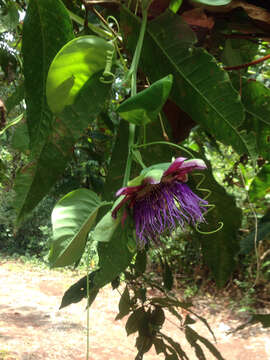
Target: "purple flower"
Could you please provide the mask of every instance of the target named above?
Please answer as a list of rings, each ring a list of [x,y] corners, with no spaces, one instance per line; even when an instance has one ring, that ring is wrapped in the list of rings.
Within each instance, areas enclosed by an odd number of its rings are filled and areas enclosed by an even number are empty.
[[[112,215],[115,219],[119,210],[126,204],[130,210],[134,220],[135,224],[137,238],[141,246],[151,241],[158,242],[160,235],[167,236],[179,225],[183,230],[186,224],[196,224],[204,221],[203,215],[207,202],[193,193],[186,183],[188,179],[188,173],[196,169],[201,170],[206,168],[205,164],[202,160],[196,159],[186,161],[186,158],[179,157],[170,164],[159,164],[143,170],[140,176],[129,182],[129,185],[135,185],[122,188],[115,195],[124,197],[117,206],[113,209]],[[123,222],[126,216],[125,210],[121,221]]]

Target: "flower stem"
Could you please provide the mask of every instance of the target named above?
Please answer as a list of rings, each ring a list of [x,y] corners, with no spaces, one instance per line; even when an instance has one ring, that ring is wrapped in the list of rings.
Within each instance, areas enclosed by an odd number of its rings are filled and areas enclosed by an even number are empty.
[[[141,53],[147,22],[147,10],[143,8],[142,13],[142,20],[139,37],[135,51],[130,69],[127,77],[131,77],[131,97],[137,94],[137,72]],[[129,124],[129,131],[128,150],[128,154],[125,171],[123,183],[123,187],[126,186],[129,180],[130,176],[132,161],[132,149],[134,145],[136,125],[132,124]]]
[[[172,143],[168,141],[155,141],[153,142],[147,143],[139,145],[134,146],[134,149],[144,148],[149,146],[156,145],[164,145],[174,147],[180,150],[185,152],[192,158],[194,158],[194,155],[184,147],[174,143]]]

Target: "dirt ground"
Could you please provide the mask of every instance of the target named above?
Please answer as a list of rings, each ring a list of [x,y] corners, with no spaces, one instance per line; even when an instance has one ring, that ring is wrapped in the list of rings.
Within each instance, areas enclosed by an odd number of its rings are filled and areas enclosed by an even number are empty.
[[[64,272],[44,270],[32,266],[10,261],[1,261],[0,266],[0,360],[86,360],[86,323],[85,300],[58,311],[63,292],[80,277]],[[259,325],[254,325],[235,334],[227,335],[228,330],[235,328],[244,320],[235,315],[228,309],[224,308],[221,301],[206,298],[196,300],[194,311],[206,318],[215,333],[217,340],[217,347],[226,360],[270,360],[270,329],[264,329]],[[90,360],[133,360],[137,354],[134,345],[136,337],[131,335],[127,338],[124,326],[126,319],[119,321],[114,320],[118,310],[119,294],[108,286],[101,291],[90,310]],[[183,334],[175,324],[175,320],[170,317],[165,326],[165,332],[179,342],[191,360],[196,359],[193,349],[185,342]],[[212,341],[207,328],[198,320],[192,327],[203,336]],[[144,360],[164,359],[162,355],[157,356],[153,348],[145,355]],[[206,352],[206,360],[214,360],[213,356]]]

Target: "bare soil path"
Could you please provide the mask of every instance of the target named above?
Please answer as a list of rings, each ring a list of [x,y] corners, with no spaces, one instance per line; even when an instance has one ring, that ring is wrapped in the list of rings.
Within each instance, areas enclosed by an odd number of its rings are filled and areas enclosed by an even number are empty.
[[[0,266],[0,360],[86,360],[86,322],[85,301],[75,304],[58,311],[63,292],[80,277],[69,272],[50,271],[12,261],[1,261]],[[217,302],[209,309],[210,300],[206,298],[196,300],[195,309],[200,315],[205,317],[214,331],[218,342],[216,346],[226,360],[270,360],[270,331],[255,325],[234,335],[225,335],[228,330],[235,327],[241,323],[240,319],[228,309],[224,309],[221,303]],[[119,294],[108,287],[101,291],[91,308],[90,313],[91,325],[90,336],[91,360],[133,360],[136,355],[136,349],[134,348],[135,336],[126,336],[124,327],[126,319],[119,321],[114,320],[118,310]],[[193,349],[184,341],[184,337],[180,330],[169,321],[166,325],[166,333],[181,343],[191,360],[196,360]],[[211,337],[203,324],[197,322],[193,326],[199,333],[212,341]],[[144,360],[162,360],[163,356],[155,354],[154,348],[149,353],[145,355]],[[214,360],[213,356],[207,352],[207,360]]]

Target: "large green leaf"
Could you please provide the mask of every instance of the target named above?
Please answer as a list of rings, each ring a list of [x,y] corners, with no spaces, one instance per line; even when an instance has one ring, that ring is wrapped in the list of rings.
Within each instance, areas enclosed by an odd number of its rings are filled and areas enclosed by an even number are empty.
[[[45,92],[47,75],[50,64],[59,50],[63,45],[74,37],[72,25],[68,13],[61,0],[30,0],[24,21],[22,45],[23,63],[25,82],[25,88],[27,111],[27,121],[30,138],[30,145],[32,149],[38,152],[46,140],[51,130],[53,119],[52,114],[47,105]]]
[[[244,118],[244,110],[240,100],[240,96],[231,84],[228,74],[220,68],[213,57],[203,49],[193,47],[194,36],[190,35],[191,29],[176,15],[171,12],[166,12],[159,17],[149,23],[144,43],[140,65],[147,76],[154,81],[169,73],[173,74],[174,82],[170,98],[195,121],[200,124],[217,139],[228,145],[232,145],[238,153],[248,153],[249,151],[246,140],[238,129]],[[122,26],[125,30],[125,36],[128,48],[134,51],[140,22],[138,18],[131,14],[127,9],[123,8],[122,15]]]
[[[49,261],[52,267],[57,267],[70,265],[76,262],[82,256],[85,246],[88,234],[92,227],[94,226],[97,213],[99,208],[102,204],[98,196],[94,192],[87,189],[79,189],[71,192],[64,196],[55,206],[52,213],[53,240],[49,256]]]
[[[28,129],[27,125],[25,121],[21,121],[16,127],[11,140],[11,144],[12,148],[20,151],[21,152],[26,152],[28,149],[29,151],[29,138]]]
[[[98,249],[99,261],[98,265],[99,269],[94,271],[90,275],[90,280],[89,284],[90,294],[90,300],[87,304],[91,305],[99,289],[112,281],[122,272],[127,268],[133,258],[134,252],[131,248],[134,244],[133,231],[127,220],[123,226],[118,219],[112,221],[116,223],[112,225],[112,230],[104,224],[108,224],[108,216],[111,216],[111,210],[105,216],[105,221],[103,218],[97,225],[92,235],[93,238],[102,241],[98,243]],[[86,288],[87,282],[86,276],[71,286],[65,293],[63,297],[61,307],[66,306],[74,302],[79,302],[82,298],[87,296]],[[103,227],[104,231],[102,240],[99,236],[101,232],[98,230],[99,235],[95,237],[95,232],[98,227]],[[100,225],[101,222],[104,225]]]
[[[124,175],[128,149],[128,123],[122,120],[119,125],[116,139],[109,167],[108,174],[106,178],[106,181],[103,192],[102,197],[107,200],[111,200],[115,195],[118,189],[122,187],[123,179]]]
[[[72,148],[83,132],[102,110],[110,92],[110,85],[101,83],[99,79],[101,73],[97,73],[89,79],[79,93],[73,105],[67,106],[56,121],[54,127],[54,131],[43,147],[38,157],[25,166],[17,175],[15,184],[16,198],[15,205],[18,215],[18,221],[21,221],[38,203],[48,192],[62,174],[66,166],[72,155]]]
[[[216,206],[205,216],[206,220],[206,224],[200,224],[199,231],[210,232],[218,228],[221,222],[223,223],[222,229],[212,234],[204,234],[197,232],[193,234],[200,240],[205,261],[211,270],[216,282],[219,287],[223,286],[230,276],[234,268],[235,264],[234,257],[237,253],[239,249],[237,235],[241,222],[241,210],[237,208],[233,197],[227,193],[223,187],[217,183],[212,174],[210,163],[204,159],[207,165],[208,169],[204,170],[205,179],[204,180],[199,188],[208,189],[210,190],[211,194],[207,199],[208,203]],[[193,189],[196,193],[202,197],[205,197],[206,192]],[[192,180],[198,182],[199,180],[197,176],[192,176]]]
[[[89,35],[76,38],[67,43],[58,53],[51,64],[48,75],[46,89],[47,99],[50,109],[55,113],[60,113],[66,105],[71,105],[80,89],[91,76],[105,68],[107,52],[114,52],[114,44],[96,36]]]
[[[270,105],[269,107],[270,99],[270,90],[261,83],[260,82],[248,81],[246,79],[242,79],[242,101],[245,106],[247,114],[247,119],[245,122],[244,126],[250,133],[254,138],[257,145],[257,149],[258,153],[266,159],[270,160],[270,154],[269,150],[270,142]]]
[[[254,179],[251,184],[249,191],[250,199],[251,201],[255,201],[262,198],[266,195],[270,193],[270,165],[264,165],[258,174]]]
[[[245,80],[242,89],[242,100],[245,106],[246,110],[251,116],[260,121],[270,126],[270,90],[261,83],[257,81],[249,81]]]
[[[167,99],[171,90],[173,79],[172,75],[168,75],[152,84],[151,86],[135,95],[129,98],[122,103],[120,105],[117,110],[121,117],[131,123],[138,125],[145,125],[157,119],[158,115]]]
[[[99,242],[98,247],[99,265],[99,270],[96,274],[93,280],[95,290],[104,286],[115,279],[120,273],[124,271],[129,264],[133,256],[135,255],[134,250],[136,248],[135,244],[135,240],[134,225],[129,223],[129,217],[125,221],[124,226],[120,221],[118,226],[115,229],[113,236],[110,235],[109,241]],[[104,233],[104,237],[106,237],[106,233]]]

